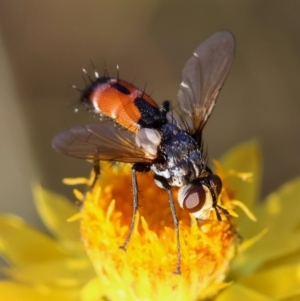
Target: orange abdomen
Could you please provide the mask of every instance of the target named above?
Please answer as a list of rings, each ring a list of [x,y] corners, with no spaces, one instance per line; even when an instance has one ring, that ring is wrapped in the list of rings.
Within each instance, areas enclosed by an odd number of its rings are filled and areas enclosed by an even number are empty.
[[[120,80],[108,78],[99,78],[92,86],[85,91],[82,101],[95,113],[99,113],[114,120],[116,122],[123,127],[135,133],[142,127],[158,127],[159,125],[161,113],[156,103],[146,94],[139,90],[130,83]]]

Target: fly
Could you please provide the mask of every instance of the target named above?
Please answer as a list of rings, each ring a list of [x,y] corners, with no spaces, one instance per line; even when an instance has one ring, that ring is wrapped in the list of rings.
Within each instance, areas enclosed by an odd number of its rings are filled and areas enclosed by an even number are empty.
[[[65,155],[94,162],[94,168],[96,173],[95,182],[100,172],[99,161],[116,161],[132,164],[133,208],[132,218],[128,234],[121,248],[125,250],[130,240],[135,223],[136,214],[139,207],[137,173],[153,171],[155,183],[167,192],[176,234],[177,252],[176,274],[181,274],[181,261],[179,229],[179,224],[172,194],[172,187],[179,187],[178,200],[181,207],[200,220],[207,220],[214,209],[218,220],[222,221],[222,214],[229,215],[228,211],[218,204],[218,197],[221,193],[222,185],[221,179],[209,168],[206,156],[203,150],[202,131],[216,103],[217,97],[225,81],[233,61],[235,49],[235,41],[233,35],[225,30],[214,34],[198,46],[182,70],[182,79],[178,94],[179,112],[171,110],[168,102],[164,102],[163,106],[159,107],[150,96],[139,90],[131,84],[123,80],[111,78],[107,76],[101,77],[95,72],[96,78],[88,88],[82,92],[81,101],[86,107],[90,111],[101,116],[101,121],[97,123],[75,126],[60,133],[54,137],[52,144],[55,149]]]

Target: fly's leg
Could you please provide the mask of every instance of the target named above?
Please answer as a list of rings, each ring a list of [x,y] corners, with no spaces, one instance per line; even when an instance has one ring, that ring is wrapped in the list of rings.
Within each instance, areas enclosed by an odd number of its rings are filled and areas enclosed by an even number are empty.
[[[155,182],[159,187],[164,189],[167,191],[168,195],[168,199],[171,211],[174,226],[177,249],[177,261],[176,268],[174,272],[174,274],[181,274],[181,254],[180,239],[179,226],[179,222],[176,211],[174,201],[172,194],[171,187],[168,183],[166,179],[160,176],[155,175],[154,178]]]
[[[94,175],[95,173],[93,181],[89,189],[90,191],[94,188],[96,183],[99,178],[100,174],[100,162],[99,160],[95,160],[93,161],[93,165]]]
[[[206,177],[202,178],[202,180],[200,183],[208,188],[212,197],[213,204],[212,205],[215,211],[217,218],[218,222],[223,220],[221,215],[220,212],[224,214],[226,217],[230,216],[229,211],[219,205],[218,204],[218,198],[221,193],[222,187],[222,182],[218,175],[213,174],[211,170],[207,168],[207,170],[209,173]]]
[[[181,274],[181,257],[180,242],[179,227],[179,223],[175,207],[171,189],[167,189],[167,190],[169,202],[170,207],[174,225],[176,238],[177,250],[177,263],[176,268],[174,272],[174,274]]]
[[[137,163],[133,165],[132,170],[132,181],[133,201],[133,210],[131,222],[127,236],[122,246],[120,246],[121,249],[126,250],[126,248],[131,238],[134,229],[136,217],[136,214],[138,210],[139,205],[138,196],[138,188],[136,172],[146,172],[150,171],[150,166],[146,164],[138,163]]]

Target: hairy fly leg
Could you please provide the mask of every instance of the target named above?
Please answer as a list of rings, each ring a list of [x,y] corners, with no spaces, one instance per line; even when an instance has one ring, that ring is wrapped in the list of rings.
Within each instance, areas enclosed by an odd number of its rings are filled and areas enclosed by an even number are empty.
[[[167,191],[168,195],[169,206],[170,206],[172,217],[175,230],[176,241],[177,249],[177,261],[176,268],[174,272],[174,274],[181,274],[181,256],[180,241],[179,226],[179,222],[176,211],[174,201],[172,194],[171,187],[165,178],[157,175],[155,175],[154,178],[155,182],[159,187],[164,189]]]
[[[150,170],[150,165],[141,163],[135,163],[132,167],[132,182],[133,202],[133,210],[131,222],[127,236],[124,242],[120,247],[121,249],[126,250],[126,248],[131,238],[135,224],[136,214],[138,210],[139,205],[138,196],[138,186],[136,173],[139,172],[144,172],[142,173],[149,172]]]

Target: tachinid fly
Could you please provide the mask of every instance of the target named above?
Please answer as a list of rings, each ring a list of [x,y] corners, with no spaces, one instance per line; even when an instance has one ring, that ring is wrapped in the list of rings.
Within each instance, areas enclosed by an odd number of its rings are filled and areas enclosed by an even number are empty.
[[[179,187],[178,200],[180,206],[198,219],[206,220],[214,209],[218,220],[222,220],[221,214],[229,215],[227,210],[218,205],[218,197],[222,188],[221,180],[209,167],[203,150],[202,131],[213,109],[220,90],[227,76],[233,60],[235,50],[235,43],[233,35],[225,30],[212,35],[197,48],[185,65],[182,72],[182,80],[178,94],[178,101],[181,112],[172,111],[167,101],[160,108],[152,98],[129,83],[123,80],[111,78],[107,76],[101,77],[95,72],[96,78],[88,88],[82,92],[81,101],[89,111],[100,115],[102,120],[97,123],[75,126],[58,134],[53,140],[53,147],[58,151],[69,156],[94,162],[95,174],[100,175],[99,161],[114,161],[132,163],[133,209],[132,220],[128,235],[121,248],[125,249],[130,240],[135,221],[136,213],[139,207],[138,194],[137,172],[153,172],[155,183],[167,191],[175,229],[178,253],[175,273],[180,274],[180,246],[178,222],[171,190],[173,186]]]

